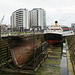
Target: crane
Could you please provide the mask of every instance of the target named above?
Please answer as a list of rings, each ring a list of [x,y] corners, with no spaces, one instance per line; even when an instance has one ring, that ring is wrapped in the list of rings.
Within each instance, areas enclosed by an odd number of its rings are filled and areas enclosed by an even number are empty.
[[[0,23],[0,27],[2,22],[3,22],[5,15],[4,15],[1,20]]]

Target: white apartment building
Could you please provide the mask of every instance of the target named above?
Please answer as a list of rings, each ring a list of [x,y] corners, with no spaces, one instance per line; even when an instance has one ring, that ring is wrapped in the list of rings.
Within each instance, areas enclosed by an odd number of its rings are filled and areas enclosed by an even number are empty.
[[[20,29],[18,30],[23,31],[25,29],[29,29],[29,21],[28,23],[29,19],[28,21],[29,17],[29,13],[27,9],[20,9],[16,10],[16,11],[12,13],[11,18],[11,28],[14,29]]]
[[[34,9],[30,11],[30,28],[35,27],[39,28],[39,26],[42,30],[43,29],[46,27],[46,11],[45,13],[44,9],[38,8],[34,8]]]

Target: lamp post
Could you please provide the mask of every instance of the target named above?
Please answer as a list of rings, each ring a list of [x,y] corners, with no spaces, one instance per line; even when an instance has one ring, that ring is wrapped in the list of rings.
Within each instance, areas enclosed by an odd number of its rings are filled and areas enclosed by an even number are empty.
[[[33,53],[34,65],[33,67],[35,71],[35,27],[33,27],[32,31],[33,29]]]

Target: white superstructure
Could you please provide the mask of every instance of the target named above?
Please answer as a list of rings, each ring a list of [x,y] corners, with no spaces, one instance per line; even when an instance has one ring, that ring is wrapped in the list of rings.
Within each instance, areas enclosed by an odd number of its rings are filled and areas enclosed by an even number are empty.
[[[47,30],[44,30],[44,34],[48,33],[55,34],[61,34],[63,36],[67,36],[74,35],[74,34],[73,30],[65,31],[64,32],[60,25],[56,25],[58,24],[58,21],[55,21],[55,25],[51,25],[50,27],[47,27]]]
[[[56,26],[50,26],[52,27],[48,27],[47,30],[46,29],[44,33],[52,33],[59,34],[63,34],[63,30],[60,26],[54,27]]]
[[[56,27],[54,26],[50,27],[48,27],[47,30],[44,30],[44,34],[49,33],[53,34],[51,33],[56,34],[61,34],[63,36],[67,36],[74,35],[74,34],[73,30],[65,31],[63,33],[63,29],[59,26]]]

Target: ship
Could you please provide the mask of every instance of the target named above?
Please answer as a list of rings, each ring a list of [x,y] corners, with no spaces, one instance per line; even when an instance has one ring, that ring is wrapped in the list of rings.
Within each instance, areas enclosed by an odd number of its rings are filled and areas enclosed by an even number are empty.
[[[35,50],[36,53],[36,48],[39,48],[41,46],[41,38],[44,38],[44,37],[42,37],[43,35],[42,34],[40,35],[40,34],[35,34],[35,37],[33,35],[27,35],[27,36],[25,35],[25,36],[17,36],[15,37],[15,36],[12,36],[11,39],[8,40],[11,41],[12,43],[10,43],[11,46],[10,46],[11,56],[12,56],[12,59],[15,66],[17,66],[17,67],[23,67],[26,63],[29,62],[32,58],[33,57],[33,53],[34,51],[33,50]],[[42,35],[42,36],[41,35]]]
[[[58,26],[58,21],[55,21],[55,25],[51,25],[51,26],[46,28],[48,29],[44,31],[44,37],[47,42],[51,45],[58,44],[58,43],[62,43],[63,42],[63,38],[62,33],[63,35],[63,30],[59,24]]]

